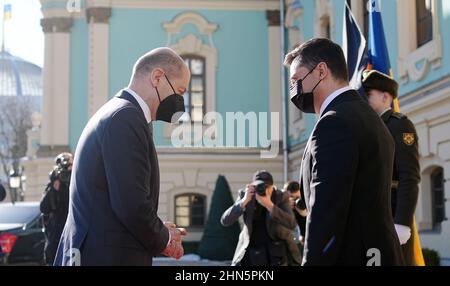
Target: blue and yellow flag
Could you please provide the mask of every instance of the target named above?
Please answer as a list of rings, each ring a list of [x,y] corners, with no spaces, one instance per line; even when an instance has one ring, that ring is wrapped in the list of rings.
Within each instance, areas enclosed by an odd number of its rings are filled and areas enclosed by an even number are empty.
[[[392,69],[390,63],[389,55],[385,38],[384,29],[378,0],[370,0],[368,3],[369,20],[368,41],[368,53],[369,61],[367,69],[371,69],[376,70],[393,77]],[[395,111],[399,113],[399,108],[398,99],[394,99],[393,105]]]
[[[5,4],[4,7],[3,21],[6,21],[11,19],[12,15],[12,5],[10,4]]]
[[[369,12],[368,52],[369,61],[367,69],[373,69],[389,75],[393,78],[393,73],[391,68],[388,51],[386,43],[380,8],[378,0],[369,0],[367,8]],[[417,266],[423,266],[425,265],[415,219],[414,218],[413,229],[412,229],[414,240],[414,253],[415,261]],[[398,99],[395,99],[393,103],[395,111],[400,112]]]

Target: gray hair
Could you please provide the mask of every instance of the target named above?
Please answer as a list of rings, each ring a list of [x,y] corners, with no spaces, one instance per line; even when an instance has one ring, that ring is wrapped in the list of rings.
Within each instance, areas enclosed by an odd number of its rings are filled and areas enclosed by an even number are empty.
[[[176,52],[171,49],[166,47],[154,49],[140,57],[136,62],[133,68],[133,77],[140,77],[150,73],[156,68],[161,68],[168,75],[173,77],[177,77],[181,76],[186,66],[184,61]]]

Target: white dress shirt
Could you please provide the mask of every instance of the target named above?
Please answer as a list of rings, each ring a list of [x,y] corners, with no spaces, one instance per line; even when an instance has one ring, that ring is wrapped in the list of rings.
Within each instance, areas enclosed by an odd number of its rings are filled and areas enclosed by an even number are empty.
[[[411,231],[410,227],[402,225],[396,224],[394,225],[397,233],[401,245],[405,245],[410,238],[411,236]]]
[[[346,86],[333,92],[332,94],[328,96],[322,104],[320,110],[319,118],[321,116],[323,112],[329,104],[337,97],[343,93],[347,91],[351,90],[351,88],[350,86]]]
[[[132,95],[137,101],[143,112],[146,119],[147,123],[149,123],[152,121],[151,118],[151,114],[150,110],[148,106],[142,98],[134,91],[128,87],[123,90],[125,91]]]

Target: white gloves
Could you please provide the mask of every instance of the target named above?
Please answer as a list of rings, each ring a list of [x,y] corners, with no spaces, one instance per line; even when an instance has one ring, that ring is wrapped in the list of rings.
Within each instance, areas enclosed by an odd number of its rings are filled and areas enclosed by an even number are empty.
[[[401,245],[403,245],[407,243],[411,236],[411,231],[410,227],[402,225],[396,224],[395,225],[395,229]]]

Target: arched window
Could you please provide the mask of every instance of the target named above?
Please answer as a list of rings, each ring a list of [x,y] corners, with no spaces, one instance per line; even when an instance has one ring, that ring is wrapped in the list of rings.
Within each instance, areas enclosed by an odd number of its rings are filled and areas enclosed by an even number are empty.
[[[445,215],[445,198],[444,183],[443,168],[439,167],[431,173],[431,188],[432,210],[432,217],[433,229],[439,228],[441,223],[446,220]]]
[[[185,108],[187,115],[188,113],[192,122],[202,122],[205,114],[205,93],[206,89],[205,70],[205,58],[199,56],[191,55],[182,56],[189,68],[191,73],[191,78],[187,92],[184,98],[185,100]]]
[[[199,194],[191,193],[186,194],[182,194],[175,197],[175,223],[178,227],[193,228],[200,228],[204,227],[205,222],[206,204],[206,196]]]
[[[433,20],[432,5],[431,0],[416,0],[416,12],[417,34],[417,47],[420,47],[433,40]]]

